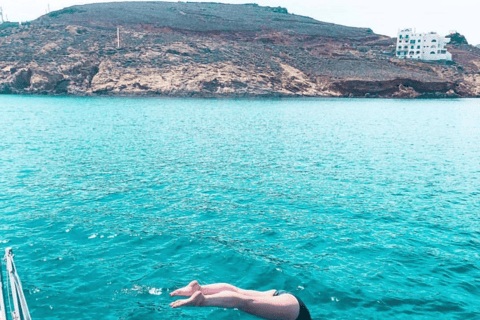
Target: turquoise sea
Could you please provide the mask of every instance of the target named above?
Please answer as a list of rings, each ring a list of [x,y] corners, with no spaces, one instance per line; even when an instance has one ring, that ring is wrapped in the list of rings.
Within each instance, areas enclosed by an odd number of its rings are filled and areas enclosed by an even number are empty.
[[[480,100],[388,100],[346,99],[230,100],[93,98],[0,96],[0,250],[12,245],[33,319],[255,319],[236,310],[205,308],[170,309],[168,292],[196,278],[201,283],[228,282],[250,290],[287,289],[306,302],[314,319],[480,319]]]

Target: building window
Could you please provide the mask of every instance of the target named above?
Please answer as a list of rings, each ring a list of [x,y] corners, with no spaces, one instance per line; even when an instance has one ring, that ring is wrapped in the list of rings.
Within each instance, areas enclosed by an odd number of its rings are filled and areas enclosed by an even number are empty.
[[[420,54],[420,51],[417,51],[416,54]]]
[[[436,42],[438,41],[434,39],[430,42]]]
[[[420,49],[421,47],[422,46],[417,46],[417,49]]]
[[[421,41],[421,39],[418,39],[419,44]]]
[[[400,34],[399,39],[403,39],[403,36],[401,35]]]
[[[402,49],[402,46],[399,46],[398,49]]]
[[[406,35],[405,38],[408,39],[409,37],[409,35]]]
[[[431,52],[429,53],[431,54],[435,54],[435,52],[433,51]]]
[[[414,46],[411,46],[411,49],[414,49]]]
[[[410,40],[410,43],[413,44],[415,43],[415,40]]]
[[[404,46],[404,49],[408,49],[408,46]]]
[[[446,50],[442,50],[441,53],[442,54],[446,54],[448,52]]]

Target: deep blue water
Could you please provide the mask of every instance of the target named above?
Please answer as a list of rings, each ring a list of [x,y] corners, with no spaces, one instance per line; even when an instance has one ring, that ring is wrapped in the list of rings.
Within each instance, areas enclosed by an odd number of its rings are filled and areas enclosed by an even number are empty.
[[[12,245],[33,319],[255,319],[238,311],[208,308],[170,309],[168,292],[197,278],[201,283],[228,282],[247,289],[285,289],[303,298],[315,319],[480,319],[480,100],[423,101],[322,99],[290,100],[210,100],[30,97],[0,96],[0,250]]]

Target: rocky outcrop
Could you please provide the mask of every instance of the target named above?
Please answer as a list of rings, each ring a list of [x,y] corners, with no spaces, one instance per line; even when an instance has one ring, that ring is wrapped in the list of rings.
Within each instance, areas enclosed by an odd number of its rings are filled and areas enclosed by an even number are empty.
[[[14,74],[10,83],[10,88],[14,90],[22,90],[30,87],[31,83],[32,74],[33,74],[31,69],[24,69],[20,70]]]
[[[345,95],[356,97],[387,97],[410,98],[415,98],[423,96],[443,96],[448,92],[455,91],[457,85],[453,82],[425,82],[409,79],[396,79],[388,81],[368,81],[356,80],[335,82],[332,86]]]
[[[462,80],[458,82],[458,85],[455,91],[459,96],[470,97],[479,97],[480,99],[480,74],[466,74]]]
[[[397,92],[394,92],[392,95],[393,98],[400,98],[404,99],[413,98],[417,98],[421,95],[412,87],[406,87],[401,84],[400,84]]]
[[[41,71],[37,71],[39,72],[34,73],[31,79],[31,89],[35,91],[44,92],[51,92],[59,94],[68,92],[67,88],[70,80],[65,80],[63,74],[51,74]]]
[[[8,78],[6,82],[1,85],[0,90],[1,93],[13,93],[20,94],[25,93],[48,94],[64,94],[68,93],[68,87],[70,80],[65,79],[64,74],[53,74],[37,69],[28,68],[18,70],[15,74]]]
[[[330,96],[338,94],[327,87],[319,85],[297,69],[282,63],[282,72],[278,74],[271,70],[255,70],[255,65],[239,66],[228,63],[218,63],[206,65],[193,63],[166,69],[155,68],[143,69],[141,73],[136,72],[135,69],[122,69],[109,59],[100,64],[98,72],[91,82],[90,94],[114,95],[128,93],[139,95],[194,96],[203,96],[207,97],[222,96],[266,96],[270,95],[283,96]]]
[[[261,7],[257,5],[235,5],[204,3],[135,2],[131,3],[109,3],[71,7],[46,15],[26,26],[12,27],[0,35],[0,94],[15,94],[166,96],[224,97],[267,96],[423,98],[474,97],[480,95],[480,49],[464,44],[449,47],[454,57],[454,63],[401,60],[395,58],[395,41],[391,38],[375,34],[369,29],[344,27],[290,14],[281,8]],[[120,29],[120,47],[117,47],[117,25]]]

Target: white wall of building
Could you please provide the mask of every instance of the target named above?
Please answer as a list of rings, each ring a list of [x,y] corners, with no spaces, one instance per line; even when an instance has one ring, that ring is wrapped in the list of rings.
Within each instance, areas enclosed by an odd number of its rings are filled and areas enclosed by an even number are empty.
[[[452,56],[447,50],[446,46],[450,39],[441,36],[434,32],[426,33],[416,33],[415,29],[407,29],[399,30],[397,38],[396,55],[399,58],[403,58],[425,60],[452,60]]]

